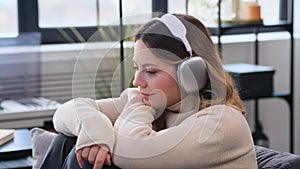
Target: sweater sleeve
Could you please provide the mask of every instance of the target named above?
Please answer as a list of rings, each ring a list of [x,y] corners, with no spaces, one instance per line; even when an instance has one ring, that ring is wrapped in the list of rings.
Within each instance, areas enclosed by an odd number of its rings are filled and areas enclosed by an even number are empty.
[[[179,125],[157,132],[152,129],[152,123],[155,119],[155,110],[149,106],[144,105],[136,93],[128,97],[128,101],[119,117],[114,125],[116,134],[116,140],[113,160],[115,164],[122,168],[161,168],[163,161],[164,165],[173,168],[180,168],[180,165],[176,166],[176,157],[178,162],[181,155],[177,153],[184,150],[181,146],[186,148],[196,146],[191,142],[183,141],[188,133],[192,129],[195,118],[191,118],[187,119]],[[181,163],[185,165],[185,162]]]
[[[67,102],[62,105],[54,114],[53,119],[54,126],[57,131],[69,136],[79,136],[76,145],[76,150],[77,150],[83,147],[88,146],[95,144],[102,144],[107,145],[110,151],[113,151],[113,147],[115,138],[112,124],[108,117],[104,114],[100,112],[98,107],[94,100],[86,98],[78,98]]]
[[[118,166],[125,169],[128,168],[134,169],[151,168],[248,168],[256,168],[255,156],[248,127],[240,113],[235,113],[236,119],[232,120],[232,123],[242,125],[239,127],[233,127],[231,132],[233,136],[227,138],[222,120],[225,111],[223,106],[219,106],[212,109],[209,109],[198,112],[187,118],[178,125],[158,132],[152,130],[151,122],[154,120],[155,112],[152,108],[145,106],[138,101],[137,102],[135,97],[131,97],[125,107],[122,113],[117,120],[115,124],[116,138],[115,149],[113,157],[113,162]],[[240,137],[243,133],[245,139],[237,144],[234,140]],[[226,143],[228,138],[228,145],[224,145]],[[224,146],[225,150],[221,150]]]
[[[76,145],[76,150],[77,150],[83,147],[88,146],[95,144],[102,144],[107,145],[110,151],[113,152],[115,138],[113,124],[115,120],[119,115],[124,106],[127,99],[127,94],[128,90],[125,90],[120,96],[119,98],[114,98],[98,100],[94,100],[87,98],[77,98],[69,101],[63,104],[54,114],[53,119],[54,126],[57,131],[69,136],[77,136],[78,138]]]

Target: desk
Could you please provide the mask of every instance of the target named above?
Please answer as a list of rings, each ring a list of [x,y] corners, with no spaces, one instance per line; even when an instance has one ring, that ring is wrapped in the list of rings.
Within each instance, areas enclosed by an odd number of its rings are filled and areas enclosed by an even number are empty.
[[[33,160],[31,156],[32,152],[32,148],[30,132],[28,129],[17,129],[14,134],[14,139],[7,143],[1,146],[0,147],[0,169],[5,168],[28,168],[32,167],[32,164]]]

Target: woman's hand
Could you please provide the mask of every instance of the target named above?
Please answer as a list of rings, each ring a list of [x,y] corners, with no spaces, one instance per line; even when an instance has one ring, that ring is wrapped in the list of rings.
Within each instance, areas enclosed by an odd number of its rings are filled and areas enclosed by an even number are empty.
[[[92,145],[90,146],[84,147],[80,149],[76,152],[76,156],[78,163],[81,168],[84,166],[84,160],[90,161],[89,162],[89,163],[94,165],[93,169],[101,169],[104,163],[105,164],[109,166],[111,165],[111,161],[110,160],[111,156],[109,152],[108,153],[108,148],[105,146],[96,145]]]

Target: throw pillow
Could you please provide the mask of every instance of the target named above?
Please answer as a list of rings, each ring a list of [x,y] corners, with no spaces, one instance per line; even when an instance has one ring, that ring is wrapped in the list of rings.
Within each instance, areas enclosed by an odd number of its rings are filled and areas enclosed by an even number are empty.
[[[33,168],[31,169],[40,169],[41,164],[43,161],[43,159],[47,151],[49,146],[57,134],[52,132],[50,132],[40,128],[34,128],[30,130],[31,134],[32,142],[32,148],[33,164]]]

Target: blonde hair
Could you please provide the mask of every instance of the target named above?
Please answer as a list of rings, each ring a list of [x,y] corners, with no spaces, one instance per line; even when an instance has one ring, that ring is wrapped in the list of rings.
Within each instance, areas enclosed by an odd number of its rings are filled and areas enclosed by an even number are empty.
[[[242,114],[246,114],[246,111],[243,105],[243,103],[239,95],[237,90],[235,89],[234,84],[230,76],[227,72],[225,72],[226,90],[226,99],[225,104],[230,106],[240,111]],[[211,99],[207,99],[204,94],[200,94],[200,110],[211,106],[212,103]],[[210,92],[210,90],[207,91]]]

